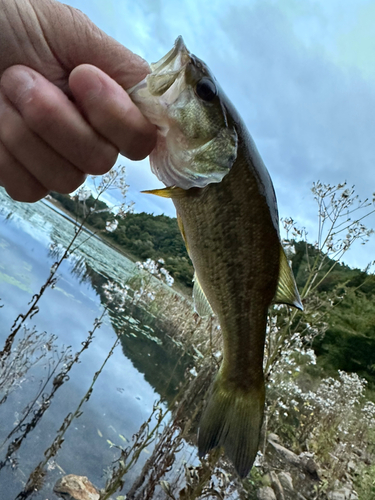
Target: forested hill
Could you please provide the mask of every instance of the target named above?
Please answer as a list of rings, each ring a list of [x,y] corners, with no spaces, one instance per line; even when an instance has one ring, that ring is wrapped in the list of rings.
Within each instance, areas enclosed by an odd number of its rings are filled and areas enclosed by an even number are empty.
[[[317,299],[322,303],[325,310],[326,334],[317,336],[313,345],[320,365],[328,372],[340,369],[351,372],[356,372],[367,379],[375,388],[375,277],[357,269],[353,269],[343,264],[337,264],[327,277],[323,278],[334,262],[326,257],[315,282],[319,284],[314,292]],[[163,258],[167,269],[175,280],[188,287],[192,286],[193,269],[178,228],[176,219],[161,215],[156,216],[144,213],[136,214],[127,214],[124,219],[119,219],[117,229],[112,232],[106,232],[106,222],[113,217],[105,203],[99,202],[96,212],[90,215],[87,221],[90,226],[122,248],[127,253],[139,260]],[[318,253],[314,246],[301,241],[292,243],[296,252],[290,256],[298,287],[302,291]],[[82,216],[82,203],[77,203],[68,196],[52,193],[53,197],[61,203],[72,214]],[[91,207],[95,199],[89,198],[86,202],[87,207]]]
[[[343,263],[336,263],[333,268],[317,287],[317,292],[330,292],[337,288],[339,285],[354,289],[359,290],[370,299],[375,296],[375,276],[364,271],[351,268]],[[293,241],[295,253],[290,256],[292,262],[292,266],[298,289],[302,290],[305,285],[309,271],[318,255],[319,251],[312,245],[303,241]],[[325,257],[325,262],[317,276],[318,283],[327,273],[334,263],[329,257]]]
[[[122,248],[125,252],[135,259],[143,261],[150,258],[156,261],[161,258],[165,260],[165,267],[176,281],[188,287],[192,287],[193,268],[180,233],[176,219],[163,215],[156,216],[145,213],[127,213],[124,219],[118,218],[118,228],[112,232],[106,231],[106,222],[114,218],[108,206],[100,201],[96,201],[96,211],[87,218],[87,224]],[[51,194],[64,208],[75,216],[81,217],[83,213],[83,203],[78,203],[68,195],[63,195],[53,192]],[[91,196],[85,203],[88,209],[92,207],[95,199]]]
[[[322,313],[326,329],[325,333],[317,336],[313,343],[314,350],[318,357],[318,364],[323,368],[325,373],[334,373],[338,370],[357,373],[368,380],[371,388],[375,390],[375,276],[358,269],[352,269],[344,264],[335,264],[333,269],[328,275],[317,287],[312,299],[317,305],[316,314]],[[295,254],[292,259],[292,265],[299,290],[303,290],[310,269],[319,252],[312,246],[301,241],[294,242]],[[316,284],[323,278],[334,262],[326,257],[323,266],[316,280]]]

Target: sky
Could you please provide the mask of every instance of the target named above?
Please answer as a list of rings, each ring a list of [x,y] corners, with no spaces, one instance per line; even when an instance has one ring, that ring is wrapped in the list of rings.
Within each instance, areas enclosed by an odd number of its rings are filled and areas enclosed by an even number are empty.
[[[207,63],[244,120],[271,175],[275,188],[281,217],[291,217],[308,230],[308,241],[315,242],[317,230],[317,209],[311,191],[313,181],[335,184],[345,181],[354,187],[360,198],[371,198],[375,188],[375,40],[375,0],[232,0],[138,0],[71,0],[64,2],[80,9],[103,30],[149,62],[155,62],[169,51],[178,35],[182,35],[189,50]],[[147,160],[135,163],[119,156],[119,164],[127,165],[127,181],[129,185],[129,200],[135,201],[135,210],[174,216],[174,207],[171,201],[139,193],[144,189],[152,189],[162,185],[151,172]],[[346,261],[349,265],[364,268],[375,256],[375,237],[365,246],[357,245],[347,254]],[[368,225],[375,228],[375,216],[367,220]]]

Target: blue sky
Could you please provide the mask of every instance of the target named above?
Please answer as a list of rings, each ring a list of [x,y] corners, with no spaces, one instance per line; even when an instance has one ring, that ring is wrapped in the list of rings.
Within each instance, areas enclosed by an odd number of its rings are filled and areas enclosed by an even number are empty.
[[[367,0],[281,0],[213,0],[207,3],[200,0],[142,0],[135,2],[128,0],[75,0],[66,2],[87,14],[99,27],[150,62],[156,61],[171,48],[176,37],[182,35],[188,48],[208,64],[245,121],[269,170],[275,186],[281,216],[290,216],[308,229],[310,242],[315,239],[317,227],[316,209],[310,189],[313,181],[336,183],[346,180],[362,198],[371,197],[375,189],[375,21],[375,2]],[[150,189],[161,185],[149,170],[148,161],[134,163],[120,157],[119,162],[128,166],[129,198],[136,202],[136,210],[175,215],[171,201],[140,194],[141,189]],[[346,260],[349,264],[363,267],[374,258],[374,240],[363,247],[359,245],[350,252]],[[375,228],[375,217],[367,222]]]

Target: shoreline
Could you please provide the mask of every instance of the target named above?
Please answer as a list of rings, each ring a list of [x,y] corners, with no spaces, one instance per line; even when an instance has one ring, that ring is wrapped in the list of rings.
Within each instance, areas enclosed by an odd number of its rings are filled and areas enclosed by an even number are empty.
[[[135,256],[129,252],[127,252],[120,246],[113,242],[106,236],[104,232],[100,231],[100,232],[86,223],[83,226],[83,230],[90,234],[91,236],[95,237],[113,249],[117,251],[133,262],[140,260]],[[72,213],[67,210],[60,202],[48,194],[47,196],[40,201],[53,210],[58,213],[66,219],[75,224],[82,222],[78,219],[74,218]]]
[[[125,257],[134,263],[138,261],[142,261],[141,259],[114,242],[109,239],[103,231],[99,231],[89,225],[86,222],[83,226],[83,230],[100,241]],[[71,212],[64,207],[61,203],[50,195],[47,195],[46,197],[40,200],[43,204],[74,224],[80,223],[80,220],[73,217]],[[171,288],[177,293],[178,293],[188,300],[192,300],[192,290],[178,282],[175,280]]]

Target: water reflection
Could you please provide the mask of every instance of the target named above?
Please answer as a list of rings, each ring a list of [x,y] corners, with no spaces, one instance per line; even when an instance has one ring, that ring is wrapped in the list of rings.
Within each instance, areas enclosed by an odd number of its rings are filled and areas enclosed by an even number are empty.
[[[34,498],[57,498],[52,492],[53,484],[62,473],[86,474],[97,487],[104,486],[112,462],[119,459],[119,450],[139,430],[140,442],[144,443],[142,425],[155,426],[160,416],[153,404],[161,398],[164,403],[157,407],[164,415],[182,383],[191,358],[179,349],[159,326],[154,316],[136,304],[130,304],[121,315],[117,314],[105,298],[102,287],[108,279],[128,279],[134,268],[132,263],[96,239],[85,236],[77,243],[77,252],[55,268],[74,233],[75,227],[43,204],[27,205],[17,204],[0,194],[1,211],[0,230],[1,263],[0,268],[0,296],[2,300],[0,331],[0,341],[3,346],[0,368],[0,498],[26,498],[32,494]],[[138,447],[139,454],[133,468],[126,471],[127,490],[140,473],[154,446],[151,442]],[[122,351],[117,346],[120,338]]]
[[[92,382],[83,397],[74,411],[70,411],[66,416],[52,443],[44,453],[44,459],[38,463],[34,470],[30,474],[26,484],[21,492],[17,495],[16,499],[25,499],[32,495],[37,490],[42,490],[47,472],[47,465],[57,454],[64,442],[64,437],[69,428],[76,418],[79,418],[82,414],[82,409],[84,404],[89,401],[93,391],[95,383],[114,351],[119,341],[116,340],[100,368],[94,375]],[[70,371],[74,363],[78,362],[83,351],[88,348],[93,338],[95,330],[100,326],[101,317],[95,323],[93,328],[89,333],[87,340],[83,344],[82,348],[65,368],[53,381],[53,388],[50,395],[44,398],[48,407],[52,397],[58,388],[68,379]],[[35,418],[40,413],[39,411],[33,420],[32,424],[35,428],[36,423]]]

